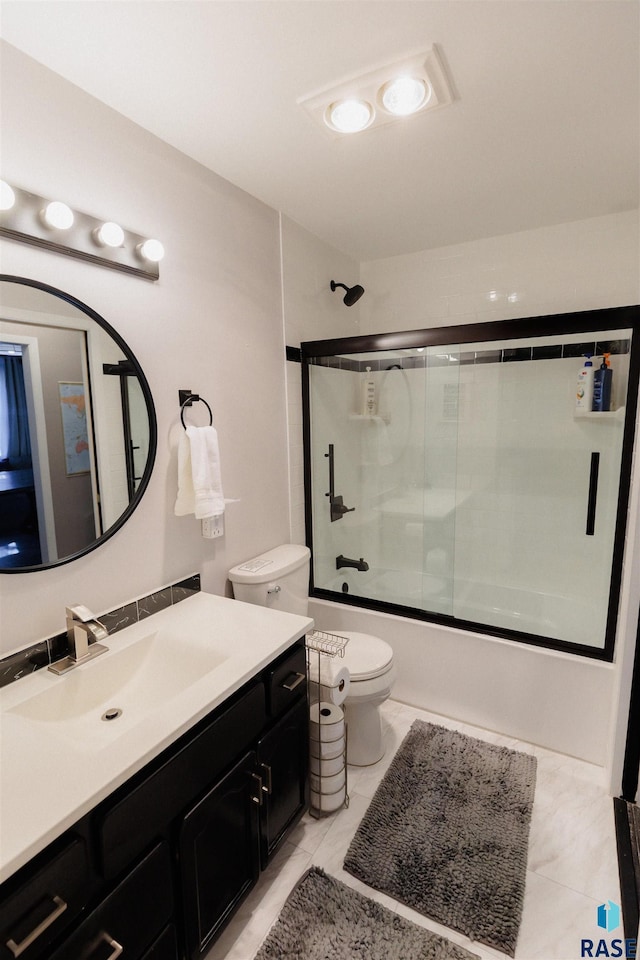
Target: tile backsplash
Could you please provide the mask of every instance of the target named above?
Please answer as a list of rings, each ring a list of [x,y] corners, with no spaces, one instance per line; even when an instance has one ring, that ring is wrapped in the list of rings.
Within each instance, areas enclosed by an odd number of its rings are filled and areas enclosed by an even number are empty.
[[[168,607],[200,591],[201,587],[200,574],[194,574],[175,583],[166,586],[152,593],[96,617],[106,627],[109,636]],[[68,655],[68,649],[66,631],[10,655],[0,660],[0,687],[5,686]]]

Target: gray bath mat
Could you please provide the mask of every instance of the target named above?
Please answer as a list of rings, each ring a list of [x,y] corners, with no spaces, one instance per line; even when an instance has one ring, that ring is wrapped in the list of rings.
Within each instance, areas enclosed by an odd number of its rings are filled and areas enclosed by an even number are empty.
[[[381,782],[347,852],[344,868],[362,881],[466,936],[514,956],[524,897],[529,829],[535,785],[536,759],[530,755],[495,746],[436,725],[415,721]]]
[[[312,867],[303,877],[287,900],[278,918],[254,960],[373,960],[480,960],[476,955],[427,930],[399,916],[380,904],[360,894],[316,867]]]

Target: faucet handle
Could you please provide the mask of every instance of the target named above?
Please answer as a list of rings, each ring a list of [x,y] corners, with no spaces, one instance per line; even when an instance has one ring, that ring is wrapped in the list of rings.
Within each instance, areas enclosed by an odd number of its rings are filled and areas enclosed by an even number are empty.
[[[66,607],[66,617],[71,620],[75,620],[81,622],[86,622],[95,619],[94,615],[85,605],[79,604],[74,604],[74,605]]]

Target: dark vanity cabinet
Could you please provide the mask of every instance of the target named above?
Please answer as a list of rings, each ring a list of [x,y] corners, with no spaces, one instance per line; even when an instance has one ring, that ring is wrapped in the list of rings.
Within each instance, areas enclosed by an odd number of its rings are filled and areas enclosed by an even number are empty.
[[[244,756],[202,799],[185,817],[180,826],[179,855],[188,957],[197,957],[208,945],[246,893],[255,883],[259,874],[259,777],[256,773],[256,754],[252,751]]]
[[[116,960],[121,954],[125,960],[193,960],[203,955],[254,883],[272,855],[306,808],[308,716],[304,639],[300,640],[92,811],[0,887],[0,960]]]

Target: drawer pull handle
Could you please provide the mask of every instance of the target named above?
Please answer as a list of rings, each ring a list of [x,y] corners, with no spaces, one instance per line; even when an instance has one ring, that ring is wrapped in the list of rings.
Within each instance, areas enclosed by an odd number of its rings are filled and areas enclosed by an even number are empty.
[[[283,688],[291,692],[303,682],[306,678],[306,673],[296,673],[292,675],[296,678],[291,682],[283,682],[282,685]]]
[[[260,765],[265,775],[266,785],[263,785],[262,790],[269,795],[273,794],[272,793],[272,771],[270,766],[262,762]]]
[[[58,896],[53,896],[52,899],[55,907],[50,914],[27,935],[20,943],[16,943],[13,939],[9,939],[6,943],[6,945],[16,959],[19,956],[36,941],[41,934],[45,932],[66,909],[68,905]]]
[[[252,802],[253,802],[259,806],[263,806],[263,782],[261,777],[257,773],[252,773],[251,777],[257,781],[258,792],[257,796],[253,795],[251,797]]]
[[[104,943],[113,948],[112,951],[104,960],[115,960],[122,955],[124,951],[124,947],[109,935],[105,932],[102,932],[98,940],[95,945],[96,947]]]

